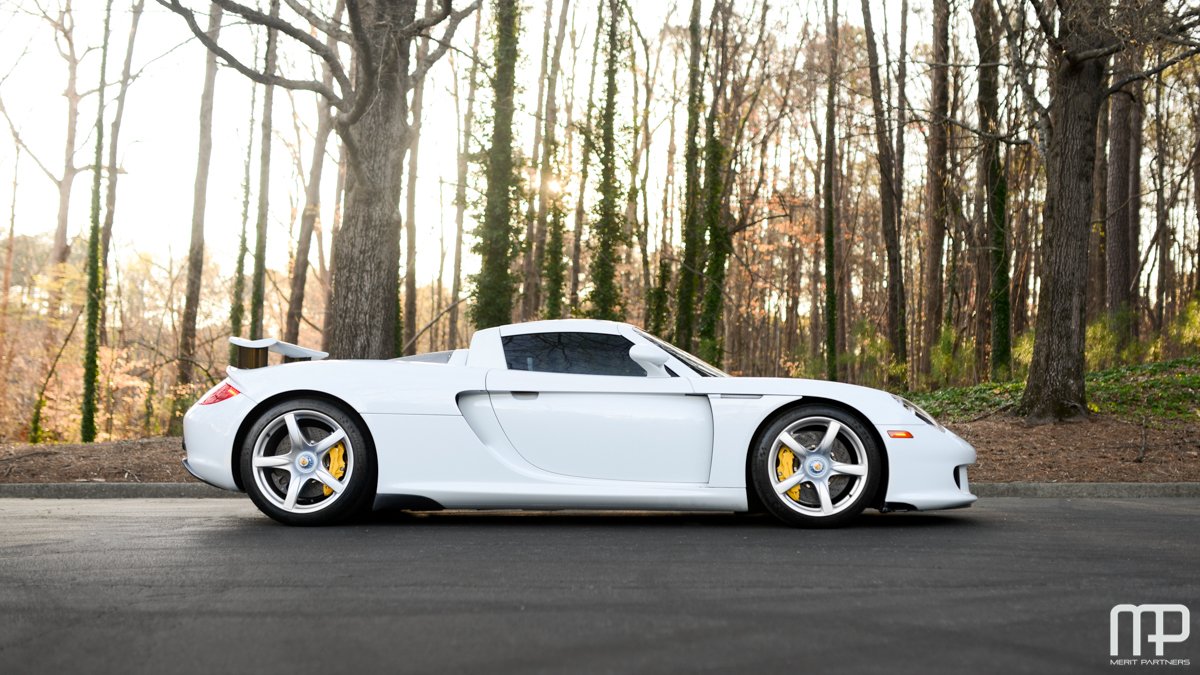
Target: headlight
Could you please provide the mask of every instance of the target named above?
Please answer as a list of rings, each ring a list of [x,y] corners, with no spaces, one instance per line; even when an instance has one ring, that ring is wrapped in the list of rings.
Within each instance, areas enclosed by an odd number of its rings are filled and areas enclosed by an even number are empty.
[[[893,398],[903,407],[914,414],[917,418],[930,425],[935,427],[942,428],[940,424],[928,413],[914,403],[900,396],[893,395]]]

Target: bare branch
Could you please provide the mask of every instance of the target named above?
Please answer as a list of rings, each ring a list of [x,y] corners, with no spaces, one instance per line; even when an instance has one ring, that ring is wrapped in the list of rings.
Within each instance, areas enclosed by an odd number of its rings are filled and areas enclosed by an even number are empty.
[[[1048,110],[1038,97],[1033,87],[1030,73],[1021,51],[1017,35],[1012,26],[1002,0],[996,0],[998,15],[1003,26],[1010,53],[1010,61],[1016,67],[1018,80],[1022,90],[1035,112],[1038,135],[1038,148],[1044,156],[1047,150],[1046,144],[1049,137],[1050,123]]]
[[[1039,0],[1027,0],[1030,5],[1033,9],[1044,34],[1049,44],[1055,49],[1061,53],[1067,54],[1067,51],[1061,43],[1054,28],[1052,18],[1049,12],[1043,3]]]
[[[1152,68],[1136,73],[1130,75],[1112,84],[1107,91],[1107,95],[1113,95],[1131,83],[1147,79],[1159,74],[1174,65],[1199,54],[1200,54],[1200,46],[1195,48],[1182,52]]]
[[[289,89],[311,91],[324,97],[339,109],[346,106],[346,101],[340,97],[330,88],[315,80],[297,80],[279,76],[265,74],[247,66],[222,47],[201,28],[196,20],[194,12],[180,5],[178,0],[156,0],[159,4],[182,17],[192,32],[203,45],[240,73],[259,84],[278,86]]]
[[[0,97],[0,115],[3,115],[9,127],[14,143],[28,154],[39,168],[47,177],[50,181],[56,184],[60,184],[60,179],[53,174],[33,151],[28,146],[24,141],[4,105],[2,97]]]
[[[1125,45],[1121,42],[1117,41],[1109,44],[1080,52],[1063,52],[1067,59],[1076,64],[1095,59],[1104,58],[1123,50]]]
[[[947,123],[967,131],[981,138],[993,140],[1014,146],[1029,145],[1033,143],[1030,139],[1016,136],[1013,134],[1000,134],[987,132],[952,117],[947,116],[941,119]],[[913,117],[909,118],[913,121],[919,121],[928,124],[934,124],[931,120],[920,115],[916,115],[914,110]]]
[[[294,11],[312,25],[322,32],[338,41],[348,43],[352,42],[353,38],[351,34],[342,29],[341,23],[332,18],[326,18],[321,16],[310,7],[299,0],[285,0],[286,4]]]
[[[357,0],[346,0],[346,10],[353,37],[360,69],[363,74],[363,81],[359,83],[359,88],[354,92],[352,108],[348,111],[344,111],[338,115],[337,124],[338,132],[349,149],[353,146],[353,141],[350,137],[349,126],[357,121],[366,111],[375,95],[378,81],[378,73],[370,38],[364,29]],[[351,160],[355,158],[357,153],[350,152]]]
[[[350,92],[352,88],[348,77],[335,51],[316,37],[284,20],[269,15],[231,0],[210,0],[226,11],[239,15],[253,23],[276,29],[307,46],[312,52],[328,63],[332,74],[343,92]]]
[[[413,80],[417,81],[421,80],[432,66],[437,61],[444,55],[449,47],[456,29],[462,20],[480,7],[480,0],[475,1],[458,12],[453,12],[441,38],[435,41],[438,46],[418,63],[414,71]]]
[[[397,31],[398,37],[414,37],[427,29],[436,25],[448,17],[452,12],[452,0],[440,0],[439,7],[435,13],[415,20],[407,26],[401,28]]]

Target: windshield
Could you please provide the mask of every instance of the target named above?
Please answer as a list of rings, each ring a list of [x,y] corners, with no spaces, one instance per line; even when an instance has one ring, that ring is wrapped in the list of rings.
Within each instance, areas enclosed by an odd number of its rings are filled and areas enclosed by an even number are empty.
[[[729,377],[728,374],[695,356],[674,346],[669,343],[646,332],[635,328],[636,332],[652,342],[683,363],[703,377]]]

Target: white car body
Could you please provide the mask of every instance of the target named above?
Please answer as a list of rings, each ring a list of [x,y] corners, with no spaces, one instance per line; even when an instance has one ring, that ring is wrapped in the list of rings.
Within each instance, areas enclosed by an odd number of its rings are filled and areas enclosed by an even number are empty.
[[[377,458],[376,506],[470,509],[623,509],[744,511],[748,509],[747,457],[761,428],[778,412],[799,402],[829,403],[849,410],[867,424],[884,450],[886,467],[879,492],[869,505],[886,510],[934,510],[968,506],[977,498],[969,492],[966,469],[976,458],[971,445],[887,392],[849,384],[801,379],[704,376],[672,354],[664,366],[675,376],[643,377],[535,372],[508,369],[502,338],[535,333],[587,333],[622,336],[635,346],[655,344],[630,324],[592,320],[558,320],[509,325],[475,332],[469,348],[456,350],[442,363],[401,360],[312,361],[252,369],[229,368],[227,381],[241,393],[215,404],[194,406],[184,418],[185,464],[198,479],[228,490],[245,489],[237,475],[238,455],[255,412],[286,396],[315,395],[337,402],[358,414],[373,442]]]

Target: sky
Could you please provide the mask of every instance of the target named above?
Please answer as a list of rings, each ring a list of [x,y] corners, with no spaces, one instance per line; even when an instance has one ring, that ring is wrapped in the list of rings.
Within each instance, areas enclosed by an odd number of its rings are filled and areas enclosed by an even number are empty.
[[[148,253],[163,265],[181,265],[187,254],[198,138],[198,110],[205,53],[178,16],[148,0],[137,36],[132,70],[142,73],[129,88],[118,153],[120,169],[113,254],[119,259]],[[61,174],[66,115],[65,66],[57,52],[50,27],[35,13],[39,3],[52,12],[62,0],[0,0],[0,96],[27,146],[54,174]],[[423,285],[436,275],[441,239],[445,235],[448,275],[454,224],[453,184],[456,178],[458,128],[450,87],[464,86],[467,61],[459,54],[451,70],[451,57],[445,57],[428,73],[417,186],[418,280]],[[213,152],[205,219],[206,255],[227,276],[232,270],[241,226],[243,161],[251,131],[248,127],[251,84],[230,68],[220,67],[216,85]],[[268,239],[268,267],[286,269],[290,229],[297,226],[303,196],[289,144],[297,146],[307,175],[317,102],[313,94],[276,89]],[[52,233],[57,213],[57,190],[25,152],[15,168],[15,147],[6,127],[0,126],[0,211],[7,221],[15,197],[16,234]],[[516,118],[516,144],[527,151],[531,143],[545,1],[526,2],[518,79],[523,105]],[[585,102],[595,0],[571,0],[572,23],[582,47],[574,81],[577,119]],[[634,3],[635,17],[652,40],[669,13],[677,24],[685,21],[689,3],[647,0]],[[104,0],[73,0],[79,46],[99,46],[104,12]],[[131,12],[132,0],[114,0],[108,81],[119,78]],[[85,171],[76,178],[71,204],[69,237],[87,233],[92,175]],[[97,96],[91,94],[81,104],[76,165],[92,162]],[[785,26],[809,16],[819,21],[824,4],[800,0],[772,5],[774,20]],[[226,17],[221,43],[248,62],[253,59],[254,41],[247,29]],[[283,69],[299,78],[311,75],[314,61],[295,41],[283,40]],[[331,222],[337,144],[330,142],[323,184],[322,221]],[[99,48],[85,58],[79,76],[81,90],[93,89],[98,80]],[[469,50],[475,17],[461,23],[453,44]],[[665,160],[665,124],[658,127],[651,158]],[[858,3],[842,2],[844,21],[861,24]],[[895,33],[899,3],[888,1],[875,7],[887,12]],[[565,103],[570,64],[565,50],[559,104]],[[659,82],[669,82],[671,64],[664,56]],[[921,6],[909,21],[914,31],[922,31]],[[187,5],[206,12],[206,2],[192,0]],[[469,274],[477,264],[467,251],[466,270]],[[252,201],[249,227],[253,232],[254,206]],[[251,175],[257,177],[257,149]],[[467,230],[475,224],[468,209]],[[301,123],[298,141],[293,121]],[[14,168],[17,172],[17,191],[13,191]],[[110,104],[117,89],[109,87]]]

